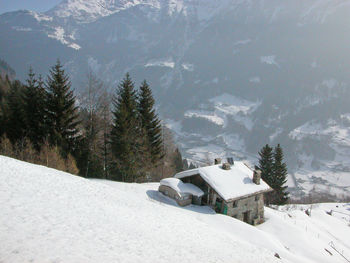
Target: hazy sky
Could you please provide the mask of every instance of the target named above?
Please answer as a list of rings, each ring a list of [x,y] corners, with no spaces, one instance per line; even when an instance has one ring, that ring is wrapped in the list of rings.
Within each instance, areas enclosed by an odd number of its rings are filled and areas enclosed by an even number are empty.
[[[62,0],[0,0],[0,14],[5,12],[18,10],[21,9],[26,9],[36,11],[46,11],[54,6]]]

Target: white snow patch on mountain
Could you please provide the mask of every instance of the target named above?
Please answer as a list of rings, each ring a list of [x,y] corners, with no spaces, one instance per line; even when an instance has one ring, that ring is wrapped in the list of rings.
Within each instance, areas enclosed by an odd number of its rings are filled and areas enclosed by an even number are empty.
[[[72,48],[76,50],[77,50],[81,49],[81,45],[80,47],[79,45],[75,43],[71,43],[67,46]]]
[[[274,65],[278,67],[280,67],[278,63],[276,61],[276,57],[275,55],[271,55],[269,56],[261,56],[260,58],[260,62],[263,63],[270,65]]]
[[[13,26],[11,27],[13,30],[25,32],[29,32],[32,31],[32,28],[23,27],[19,26]]]
[[[151,60],[145,64],[145,67],[165,67],[174,68],[175,66],[175,61],[174,63],[172,59],[162,59],[158,60]]]
[[[338,85],[338,81],[335,79],[325,79],[327,80],[323,80],[322,85],[326,86],[328,89],[332,89],[336,86]]]
[[[185,117],[189,118],[193,117],[202,118],[221,126],[226,127],[227,121],[228,116],[232,117],[235,121],[243,125],[246,129],[251,130],[254,124],[249,115],[257,109],[261,102],[252,102],[229,94],[225,93],[221,95],[210,99],[208,104],[203,104],[200,110],[189,110],[185,112]],[[213,108],[214,106],[214,110],[208,110]]]
[[[48,33],[48,37],[55,39],[59,41],[63,44],[67,45],[68,44],[68,40],[67,42],[64,37],[65,31],[62,27],[56,27],[55,29],[54,27],[54,32],[53,32],[49,34]]]
[[[234,43],[234,45],[245,45],[251,42],[253,40],[249,39],[245,39],[243,40],[239,40]]]
[[[326,22],[327,18],[346,7],[346,6],[350,6],[350,2],[346,0],[333,1],[331,0],[319,0],[321,1],[316,1],[303,12],[301,14],[301,18],[302,22],[300,23],[304,24],[310,22],[318,23],[323,24]]]
[[[228,134],[224,134],[218,135],[218,138],[222,138],[223,141],[227,147],[230,147],[235,149],[235,151],[245,152],[245,144],[243,139],[237,134],[228,133],[230,134]]]
[[[38,22],[47,21],[51,21],[54,19],[50,16],[48,16],[42,13],[38,13],[36,12],[30,11],[30,13]]]
[[[309,122],[308,122],[296,128],[289,133],[289,137],[296,140],[300,140],[307,136],[311,136],[309,135],[315,136],[320,135],[323,133],[322,129],[322,125],[316,122],[311,122],[313,121]]]
[[[256,76],[257,77],[253,77],[249,79],[249,82],[259,84],[257,83],[261,83],[261,81],[260,77]]]
[[[47,13],[52,13],[56,16],[64,18],[72,16],[79,22],[85,23],[94,21],[101,17],[107,16],[112,14],[132,7],[138,5],[146,5],[151,6],[158,9],[160,8],[160,0],[101,0],[97,1],[87,0],[64,0],[59,4]]]
[[[64,28],[60,27],[55,27],[54,30],[54,32],[48,33],[48,37],[51,38],[55,39],[62,43],[62,44],[66,45],[71,48],[74,49],[79,50],[81,48],[78,44],[71,42],[67,41],[65,38],[65,32]]]
[[[230,115],[234,115],[238,113],[248,114],[251,113],[256,110],[257,107],[260,106],[261,102],[257,101],[258,102],[252,102],[232,95],[225,93],[221,95],[213,98],[209,100],[210,102],[214,104],[215,108],[220,111]]]
[[[225,120],[222,118],[212,113],[207,111],[194,110],[190,110],[185,112],[184,116],[188,118],[196,117],[197,118],[203,118],[217,125],[222,126],[225,124]]]
[[[194,65],[189,63],[183,63],[182,65],[183,69],[191,72],[194,70]]]

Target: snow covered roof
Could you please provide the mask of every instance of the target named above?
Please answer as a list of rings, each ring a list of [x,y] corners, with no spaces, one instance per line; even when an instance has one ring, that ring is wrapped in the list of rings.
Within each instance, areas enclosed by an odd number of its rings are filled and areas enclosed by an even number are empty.
[[[194,185],[190,183],[184,183],[180,180],[176,178],[165,178],[160,181],[160,184],[163,185],[167,186],[173,189],[179,193],[180,195],[183,194],[191,194],[191,195],[200,197],[200,196],[204,195],[204,193],[201,189]]]
[[[230,170],[225,170],[221,168],[223,164],[202,167],[181,172],[174,175],[175,178],[183,178],[199,174],[221,197],[226,201],[237,199],[241,197],[251,195],[260,192],[270,191],[270,188],[262,179],[259,186],[252,181],[253,177],[253,171],[249,168],[242,162],[235,161]]]

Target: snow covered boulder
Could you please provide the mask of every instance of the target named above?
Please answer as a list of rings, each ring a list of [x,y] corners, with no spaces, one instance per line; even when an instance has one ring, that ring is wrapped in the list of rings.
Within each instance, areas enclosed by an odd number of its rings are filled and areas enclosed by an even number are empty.
[[[180,180],[176,178],[165,178],[160,181],[160,185],[158,190],[163,193],[163,194],[172,198],[176,200],[176,201],[180,206],[184,206],[188,205],[192,203],[198,205],[202,204],[201,203],[201,198],[204,194],[204,193],[201,189],[194,185],[190,183],[184,183]]]

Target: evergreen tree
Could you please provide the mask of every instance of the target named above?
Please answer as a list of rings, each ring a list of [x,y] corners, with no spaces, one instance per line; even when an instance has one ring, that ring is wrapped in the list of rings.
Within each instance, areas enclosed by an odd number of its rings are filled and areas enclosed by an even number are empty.
[[[10,89],[11,84],[8,80],[8,78],[4,79],[1,77],[1,73],[0,76],[0,136],[2,136],[5,132],[6,125],[5,110],[5,99],[7,96]]]
[[[146,147],[150,154],[152,163],[155,164],[159,162],[164,156],[163,150],[162,131],[160,120],[155,112],[154,105],[155,102],[150,88],[146,81],[141,84],[138,103],[138,109],[140,117],[141,122],[141,126],[145,132]]]
[[[273,149],[267,143],[261,150],[259,153],[260,158],[259,159],[258,169],[261,170],[261,177],[269,186],[273,188],[274,183],[273,174]],[[272,199],[271,193],[267,193],[266,195],[265,193],[265,202],[266,202],[268,206],[271,202],[271,197]]]
[[[142,164],[140,159],[142,144],[140,136],[141,132],[137,111],[137,98],[133,83],[128,73],[119,85],[117,91],[116,95],[113,101],[113,125],[111,133],[111,138],[112,152],[116,161],[117,175],[119,177],[114,179],[130,182],[135,181],[139,175],[139,169],[141,168]]]
[[[79,125],[77,109],[75,105],[75,97],[71,88],[71,84],[68,77],[65,73],[59,60],[58,60],[55,66],[51,68],[46,85],[47,91],[47,99],[46,103],[47,113],[47,122],[49,130],[49,141],[51,145],[56,145],[61,149],[62,153],[65,158],[75,150],[77,142],[79,138],[78,133],[78,123]]]
[[[24,88],[23,97],[23,105],[25,120],[26,129],[26,133],[28,138],[31,142],[36,150],[39,151],[40,147],[44,140],[46,136],[45,121],[45,92],[41,78],[39,78],[39,81],[35,79],[35,75],[33,71],[30,67],[26,87]]]
[[[4,116],[5,128],[5,132],[7,136],[10,140],[12,144],[16,144],[23,140],[26,134],[25,120],[25,116],[23,106],[23,88],[22,84],[18,81],[11,82],[11,88],[5,102]]]
[[[273,182],[272,178],[273,174],[273,148],[266,144],[261,150],[259,153],[260,158],[259,161],[258,169],[261,170],[261,177],[265,182],[269,184]]]
[[[283,161],[283,151],[279,143],[275,148],[274,150],[273,175],[273,183],[272,188],[274,189],[273,198],[273,203],[278,205],[282,205],[286,204],[289,198],[288,195],[290,194],[286,191],[287,187],[285,184],[287,180],[287,174],[288,174],[286,165]]]

